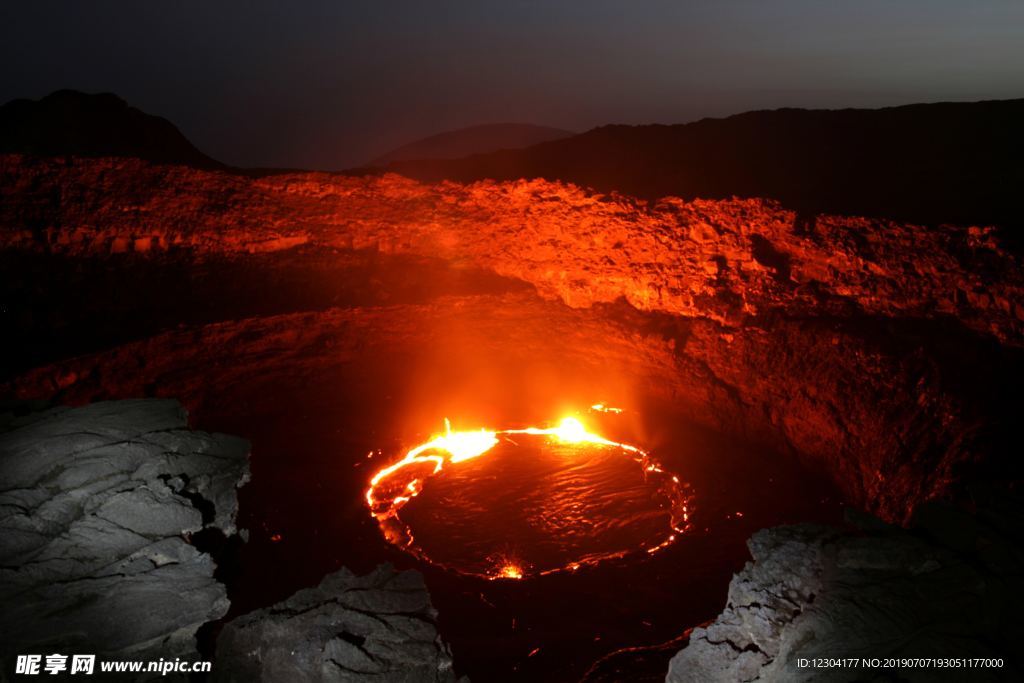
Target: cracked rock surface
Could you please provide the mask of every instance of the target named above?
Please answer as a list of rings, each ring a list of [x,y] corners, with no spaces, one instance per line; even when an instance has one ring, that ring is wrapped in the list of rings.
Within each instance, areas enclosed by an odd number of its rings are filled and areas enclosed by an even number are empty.
[[[214,579],[215,564],[211,556],[191,543],[197,533],[236,535],[237,488],[247,480],[249,443],[236,437],[188,430],[186,410],[175,400],[148,399],[101,402],[74,409],[56,408],[22,417],[0,416],[0,598],[4,607],[0,620],[0,657],[8,661],[14,653],[95,653],[134,659],[197,658],[195,634],[200,625],[223,616],[229,607],[225,586]]]
[[[416,571],[397,571],[389,565],[382,565],[368,575],[357,576],[345,568],[327,576],[317,587],[303,590],[277,605],[241,616],[227,623],[218,637],[214,671],[216,681],[378,681],[384,683],[455,682],[450,652],[436,632],[435,615],[422,576]]]
[[[1014,587],[1024,569],[1020,527],[1022,509],[1018,503],[1002,502],[972,515],[934,503],[920,507],[910,531],[886,525],[871,517],[850,514],[860,529],[853,531],[805,524],[760,530],[747,542],[753,559],[731,582],[726,609],[707,627],[693,629],[688,645],[671,660],[667,683],[760,681],[963,680],[982,681],[1021,680],[1022,672],[1014,656],[1023,634],[1018,617],[1024,602]],[[819,658],[1004,658],[1005,668],[973,668],[967,677],[963,668],[899,668],[898,678],[879,668],[817,668],[799,664]]]
[[[639,310],[712,320],[730,328],[778,315],[846,316],[853,313],[890,318],[954,317],[966,329],[1019,347],[1024,339],[1024,284],[1019,261],[993,226],[924,226],[850,216],[819,215],[803,227],[795,212],[767,199],[685,200],[670,196],[651,203],[617,195],[600,195],[570,184],[540,180],[528,181],[424,184],[392,174],[360,177],[315,173],[288,173],[258,178],[127,159],[52,159],[0,154],[0,250],[82,256],[133,254],[152,259],[184,248],[198,255],[271,253],[301,247],[319,250],[370,249],[388,254],[421,254],[470,264],[533,284],[543,296],[577,308],[624,299]]]

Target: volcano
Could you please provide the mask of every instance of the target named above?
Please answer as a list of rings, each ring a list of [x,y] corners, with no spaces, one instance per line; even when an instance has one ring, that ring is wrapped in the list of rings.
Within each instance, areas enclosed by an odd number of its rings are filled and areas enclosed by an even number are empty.
[[[1015,101],[858,112],[760,112],[673,129],[601,129],[519,150],[456,160],[393,164],[382,173],[255,172],[207,165],[199,158],[150,158],[130,147],[26,146],[0,156],[0,250],[10,336],[0,386],[9,408],[10,453],[46,449],[31,424],[61,425],[44,406],[96,406],[111,423],[124,399],[176,399],[197,429],[236,434],[251,442],[251,479],[237,493],[238,530],[212,511],[232,498],[202,477],[211,470],[233,496],[243,468],[204,468],[201,450],[166,401],[159,402],[179,442],[164,441],[164,427],[101,430],[117,449],[144,442],[157,458],[188,451],[190,468],[123,482],[133,497],[162,496],[188,510],[189,524],[171,534],[219,568],[202,574],[231,600],[186,621],[203,653],[253,675],[287,660],[274,638],[314,659],[329,651],[387,672],[419,660],[440,680],[622,680],[622,671],[678,680],[726,680],[750,669],[774,675],[813,653],[806,630],[853,643],[856,624],[916,656],[941,646],[955,620],[963,650],[994,661],[1012,651],[1015,602],[992,592],[1020,567],[1013,513],[1021,479],[1017,422],[1024,369],[1024,283],[1006,163],[1019,138]],[[860,179],[869,155],[855,140],[884,148],[910,128],[954,126],[958,132],[933,155],[913,156],[917,138],[874,159],[889,171]],[[31,480],[10,496],[77,496],[88,482],[57,476]],[[22,500],[3,524],[24,530],[34,517]],[[979,591],[956,616],[950,591],[965,584]],[[34,578],[35,564],[12,553],[4,564]],[[330,635],[311,624],[326,613],[339,625]],[[648,166],[653,148],[680,150]],[[404,642],[416,655],[373,647]],[[691,163],[718,154],[702,176]],[[101,438],[76,422],[78,439]]]

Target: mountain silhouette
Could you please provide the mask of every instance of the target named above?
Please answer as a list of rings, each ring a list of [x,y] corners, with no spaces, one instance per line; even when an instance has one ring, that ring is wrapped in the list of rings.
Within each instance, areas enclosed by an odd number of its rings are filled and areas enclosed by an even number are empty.
[[[139,158],[157,162],[183,164],[203,168],[217,168],[223,165],[199,151],[169,120],[148,114],[128,105],[123,99],[111,93],[89,94],[71,90],[60,90],[37,100],[19,99],[11,101],[0,107],[0,153],[17,153],[48,156],[127,157]]]

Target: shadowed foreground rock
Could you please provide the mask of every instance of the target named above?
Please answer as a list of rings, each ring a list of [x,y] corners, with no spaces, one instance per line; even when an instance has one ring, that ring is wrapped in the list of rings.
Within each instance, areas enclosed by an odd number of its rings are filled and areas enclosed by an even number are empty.
[[[318,587],[302,590],[278,605],[244,615],[226,624],[218,639],[214,673],[218,681],[376,681],[390,683],[455,682],[450,653],[436,632],[434,611],[420,573],[412,571],[399,572],[384,564],[370,574],[358,577],[345,568],[324,578]]]
[[[199,658],[194,634],[200,625],[223,616],[229,605],[224,585],[214,579],[214,560],[190,542],[196,533],[235,535],[236,489],[248,479],[248,442],[231,436],[189,431],[186,411],[174,400],[130,400],[98,403],[75,409],[59,408],[18,418],[0,416],[0,600],[4,607],[0,620],[0,657],[8,664],[15,653],[94,653],[134,659]]]
[[[754,560],[731,580],[727,608],[706,628],[694,628],[688,645],[671,660],[667,683],[759,681],[960,680],[984,681],[1021,680],[1022,672],[1016,655],[1022,635],[1019,617],[1023,604],[1018,587],[1024,563],[1020,534],[1020,504],[1004,502],[975,516],[937,505],[923,505],[910,532],[864,517],[856,520],[863,533],[809,525],[769,528],[755,533],[748,542]],[[893,671],[860,667],[847,669],[799,667],[800,658],[1003,658],[1005,668],[900,668],[894,680]]]

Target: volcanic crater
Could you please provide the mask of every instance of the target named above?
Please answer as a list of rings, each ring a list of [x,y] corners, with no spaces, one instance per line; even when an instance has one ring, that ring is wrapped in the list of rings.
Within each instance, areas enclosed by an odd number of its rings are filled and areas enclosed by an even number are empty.
[[[758,528],[789,522],[840,522],[842,503],[899,525],[927,500],[968,501],[979,482],[1004,486],[1021,475],[1012,451],[1024,368],[1024,280],[1019,257],[992,226],[934,225],[826,214],[808,218],[770,199],[642,199],[545,180],[424,183],[394,174],[240,173],[120,158],[38,157],[10,154],[0,157],[0,252],[11,293],[4,313],[23,333],[8,341],[2,394],[76,405],[129,397],[175,397],[186,406],[196,427],[243,435],[253,443],[252,480],[240,493],[240,524],[253,534],[231,563],[240,569],[228,582],[232,616],[272,604],[340,567],[368,573],[383,560],[423,570],[458,670],[485,681],[516,673],[554,680],[582,675],[588,664],[611,650],[638,645],[635,626],[644,622],[642,643],[666,642],[717,613],[729,578],[745,559],[743,539]],[[387,545],[364,502],[372,473],[439,432],[444,417],[467,429],[550,424],[572,414],[609,439],[639,445],[693,488],[693,524],[668,551],[632,564],[623,560],[560,575],[505,582],[461,578]],[[614,603],[603,586],[625,584],[632,589]],[[615,416],[587,410],[599,401],[624,410]]]

